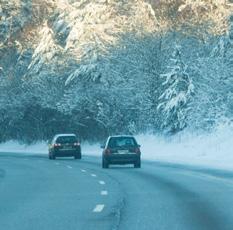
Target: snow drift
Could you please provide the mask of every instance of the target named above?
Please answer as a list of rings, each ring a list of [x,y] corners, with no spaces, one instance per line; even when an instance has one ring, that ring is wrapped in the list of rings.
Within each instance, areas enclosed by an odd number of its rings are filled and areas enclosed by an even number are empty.
[[[197,135],[184,133],[171,137],[165,138],[161,136],[149,135],[138,135],[136,138],[141,147],[142,153],[142,159],[145,160],[174,163],[207,167],[231,170],[233,170],[233,146],[232,148],[233,131],[232,127],[223,127],[210,134],[205,134]],[[41,142],[33,145],[24,145],[14,141],[10,141],[0,145],[0,152],[4,153],[9,152],[33,154],[47,154],[47,146],[45,142]],[[85,142],[82,145],[83,155],[97,156],[101,157],[101,151],[99,143],[92,144]]]

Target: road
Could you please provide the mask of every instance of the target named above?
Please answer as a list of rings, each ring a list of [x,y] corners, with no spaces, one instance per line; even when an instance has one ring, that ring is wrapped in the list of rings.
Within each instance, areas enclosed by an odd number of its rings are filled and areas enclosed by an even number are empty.
[[[112,166],[108,169],[101,169],[101,159],[96,157],[84,156],[82,160],[77,160],[66,158],[62,158],[55,160],[48,160],[46,155],[29,155],[0,153],[0,230],[7,230],[138,230],[171,230],[216,230],[233,230],[233,173],[222,171],[155,162],[142,162],[142,169],[135,169],[131,166]]]

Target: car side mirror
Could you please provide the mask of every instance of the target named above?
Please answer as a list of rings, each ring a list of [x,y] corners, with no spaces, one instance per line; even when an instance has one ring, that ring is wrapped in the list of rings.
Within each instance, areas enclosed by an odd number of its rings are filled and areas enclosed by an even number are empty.
[[[106,147],[103,145],[101,145],[100,148],[104,149]]]
[[[138,145],[139,149],[141,146],[142,145]]]

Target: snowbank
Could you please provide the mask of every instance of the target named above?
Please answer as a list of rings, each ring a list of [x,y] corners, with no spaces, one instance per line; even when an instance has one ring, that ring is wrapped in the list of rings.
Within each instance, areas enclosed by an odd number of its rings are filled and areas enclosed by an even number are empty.
[[[8,142],[0,144],[0,152],[5,153],[23,153],[36,154],[47,153],[47,145],[45,142],[41,142],[31,145],[20,144],[19,142],[15,141],[8,141]]]
[[[142,158],[146,160],[159,161],[191,165],[195,165],[215,168],[233,170],[233,146],[232,142],[233,138],[233,130],[224,128],[225,129],[220,129],[214,133],[206,135],[193,135],[185,133],[165,139],[161,137],[150,135],[140,135],[136,137],[139,144],[141,144]],[[47,154],[47,146],[44,142],[35,144],[30,146],[20,144],[16,142],[11,141],[0,145],[0,152],[14,152],[34,154],[38,153],[43,154]],[[101,156],[100,144],[94,144],[82,143],[83,154],[95,156]]]
[[[30,145],[22,144],[16,141],[8,141],[8,142],[0,144],[0,153],[16,153],[35,154],[47,154],[48,152],[48,147],[46,142],[39,142],[35,144]],[[101,155],[101,151],[100,146],[99,144],[94,144],[92,145],[88,143],[84,142],[83,144],[82,142],[82,152],[87,154],[88,155]]]
[[[175,137],[168,139],[157,137],[150,135],[137,137],[138,142],[142,145],[143,158],[149,160],[153,160],[166,162],[173,163],[202,166],[214,168],[233,170],[233,146],[232,142],[233,138],[233,131],[222,130],[208,135],[197,135],[199,136],[191,135]]]

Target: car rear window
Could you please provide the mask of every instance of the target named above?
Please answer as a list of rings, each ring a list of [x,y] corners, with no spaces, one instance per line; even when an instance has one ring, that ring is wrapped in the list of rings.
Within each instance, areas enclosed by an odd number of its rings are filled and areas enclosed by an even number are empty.
[[[73,143],[77,142],[77,137],[73,136],[61,136],[57,138],[56,143],[62,143],[60,144],[67,143]]]
[[[123,147],[127,147],[136,146],[137,144],[134,138],[132,137],[114,137],[110,139],[109,142],[108,147],[113,148]]]

